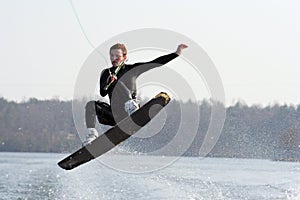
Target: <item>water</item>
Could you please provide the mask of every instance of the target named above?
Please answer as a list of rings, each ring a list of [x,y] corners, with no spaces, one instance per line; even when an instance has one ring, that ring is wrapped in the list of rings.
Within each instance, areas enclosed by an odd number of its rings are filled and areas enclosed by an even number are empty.
[[[251,199],[255,200],[272,199],[300,199],[300,163],[276,162],[265,160],[241,159],[209,158],[202,159],[185,157],[178,160],[173,164],[163,169],[149,173],[134,174],[117,171],[103,165],[96,161],[93,161],[71,171],[64,171],[55,164],[66,155],[62,154],[28,153],[0,153],[0,199],[94,199],[190,199]],[[133,166],[137,163],[147,163],[144,165],[157,165],[160,161],[160,157],[135,156],[134,162],[128,156],[122,155],[115,155],[110,158],[121,166]]]

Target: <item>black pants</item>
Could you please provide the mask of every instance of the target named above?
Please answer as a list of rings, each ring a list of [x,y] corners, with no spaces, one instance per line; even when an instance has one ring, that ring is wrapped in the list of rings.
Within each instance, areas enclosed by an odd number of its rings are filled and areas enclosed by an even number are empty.
[[[113,115],[112,109],[110,105],[104,102],[98,101],[90,101],[86,104],[85,111],[85,116],[86,124],[87,128],[95,128],[96,122],[96,116],[97,118],[99,123],[102,124],[107,125],[114,126],[120,121],[129,115],[127,113],[124,109],[124,106],[117,106],[115,107],[120,108],[113,113],[116,115]]]

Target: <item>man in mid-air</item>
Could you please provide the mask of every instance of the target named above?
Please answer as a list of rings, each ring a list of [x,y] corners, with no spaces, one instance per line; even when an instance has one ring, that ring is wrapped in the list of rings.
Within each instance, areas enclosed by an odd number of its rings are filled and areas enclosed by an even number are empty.
[[[109,95],[110,105],[104,102],[98,101],[89,101],[86,105],[85,115],[87,130],[86,139],[83,144],[88,144],[99,136],[98,132],[95,128],[96,122],[96,116],[100,124],[113,126],[132,113],[139,109],[139,105],[136,98],[137,97],[136,80],[141,74],[151,69],[162,66],[180,55],[181,55],[183,49],[187,48],[188,46],[184,44],[180,44],[175,52],[157,58],[149,62],[144,62],[132,64],[125,64],[127,57],[127,50],[124,44],[117,43],[110,48],[110,56],[112,67],[103,70],[100,77],[100,93],[102,97]]]

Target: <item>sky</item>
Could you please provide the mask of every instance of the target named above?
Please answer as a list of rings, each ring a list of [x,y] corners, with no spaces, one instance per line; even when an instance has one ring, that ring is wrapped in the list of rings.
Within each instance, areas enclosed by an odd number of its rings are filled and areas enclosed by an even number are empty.
[[[126,1],[117,0],[111,1],[85,1],[73,0],[74,11],[70,0],[25,0],[0,0],[0,22],[1,26],[0,37],[0,96],[10,100],[22,101],[32,97],[40,99],[58,98],[64,100],[72,99],[77,76],[84,62],[97,46],[114,36],[124,32],[142,28],[158,28],[171,30],[187,36],[201,46],[211,59],[217,69],[223,83],[225,94],[226,104],[232,104],[238,101],[242,101],[249,105],[256,104],[264,105],[277,103],[300,104],[300,78],[300,61],[299,56],[300,48],[299,1],[283,1],[271,0],[257,1],[220,0],[212,1],[171,0],[161,1],[157,0],[147,1],[130,0]],[[140,60],[149,60],[147,55]],[[133,61],[137,57],[132,54]]]

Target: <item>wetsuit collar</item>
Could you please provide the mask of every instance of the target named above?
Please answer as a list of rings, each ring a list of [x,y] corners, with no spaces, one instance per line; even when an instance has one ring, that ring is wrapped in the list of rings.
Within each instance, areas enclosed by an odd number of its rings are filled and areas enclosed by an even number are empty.
[[[111,72],[115,75],[117,75],[120,70],[125,66],[125,62],[123,62],[125,61],[121,62],[119,66],[115,67],[113,65],[110,69]]]

